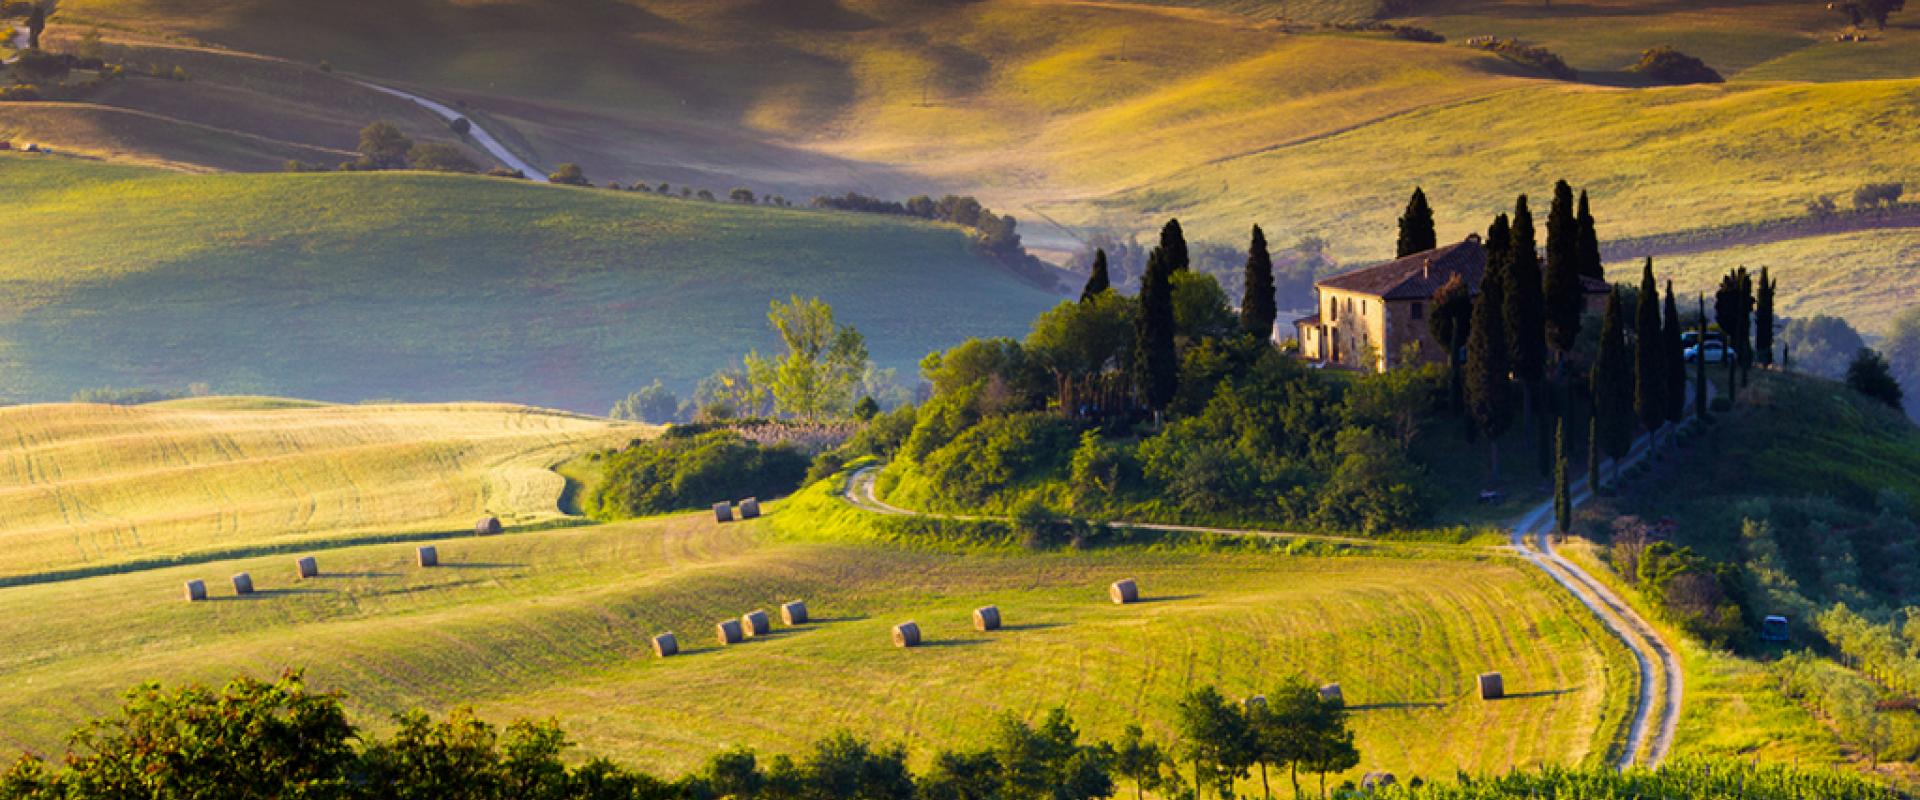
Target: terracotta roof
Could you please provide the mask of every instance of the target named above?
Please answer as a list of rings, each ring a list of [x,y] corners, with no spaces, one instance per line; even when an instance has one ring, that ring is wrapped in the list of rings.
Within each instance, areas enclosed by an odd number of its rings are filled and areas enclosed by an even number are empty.
[[[1321,315],[1317,313],[1312,315],[1294,320],[1295,327],[1302,326],[1314,326],[1319,324],[1321,320]]]
[[[1477,290],[1486,269],[1487,253],[1477,236],[1471,236],[1467,240],[1379,265],[1329,277],[1316,282],[1317,287],[1360,293],[1388,300],[1414,300],[1431,298],[1454,274],[1459,274],[1471,290]]]

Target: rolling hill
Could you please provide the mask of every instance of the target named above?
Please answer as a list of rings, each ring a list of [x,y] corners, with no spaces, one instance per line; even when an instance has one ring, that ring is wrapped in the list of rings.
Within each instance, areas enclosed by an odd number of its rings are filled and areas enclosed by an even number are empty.
[[[0,269],[0,396],[12,401],[57,400],[94,386],[182,388],[197,381],[224,393],[277,394],[321,399],[494,400],[603,413],[615,400],[657,378],[682,390],[753,348],[778,344],[765,319],[768,303],[795,294],[821,297],[866,334],[876,362],[910,372],[921,356],[970,336],[1015,333],[1057,299],[975,254],[962,230],[871,215],[782,210],[481,178],[411,173],[194,175],[9,153],[0,158],[0,191],[10,198],[9,257]]]

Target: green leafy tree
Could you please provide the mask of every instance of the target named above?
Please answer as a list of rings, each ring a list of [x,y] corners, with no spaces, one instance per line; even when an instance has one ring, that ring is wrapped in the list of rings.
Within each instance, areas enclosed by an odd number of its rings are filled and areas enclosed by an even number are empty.
[[[1872,21],[1881,31],[1885,29],[1888,18],[1904,8],[1905,0],[1839,0],[1826,4],[1828,8],[1847,17],[1850,23],[1857,27]]]
[[[1883,351],[1896,380],[1907,393],[1920,392],[1920,307],[1909,309],[1896,317],[1883,343]],[[1783,364],[1786,354],[1783,349]]]
[[[422,143],[412,147],[407,156],[408,165],[413,169],[420,170],[473,174],[480,171],[479,167],[455,146],[444,143]]]
[[[1635,424],[1633,365],[1629,356],[1625,340],[1622,306],[1619,289],[1610,294],[1601,331],[1600,348],[1593,367],[1589,383],[1592,388],[1595,419],[1598,424],[1598,446],[1614,461],[1616,478],[1619,470],[1619,460],[1629,453]]]
[[[1169,273],[1177,273],[1187,271],[1191,265],[1188,243],[1184,236],[1183,229],[1178,219],[1170,219],[1163,227],[1160,236],[1160,247],[1163,251]]]
[[[609,414],[612,418],[659,425],[681,421],[681,404],[679,398],[657,378],[652,383],[615,404]]]
[[[579,165],[568,161],[559,165],[549,176],[549,181],[555,184],[585,187],[592,185]],[[712,200],[711,193],[703,190],[701,193],[702,199]]]
[[[778,333],[786,353],[768,358],[752,352],[744,359],[753,383],[768,387],[780,413],[813,421],[845,414],[854,401],[853,392],[870,364],[864,337],[854,327],[837,324],[830,306],[819,298],[802,299],[796,295],[786,302],[772,301],[767,320]]]
[[[415,145],[396,126],[384,121],[375,121],[361,130],[358,149],[363,164],[370,169],[405,169],[408,165],[408,157]]]
[[[1666,420],[1676,424],[1684,421],[1686,412],[1687,374],[1682,338],[1682,324],[1679,317],[1672,281],[1668,280],[1666,287],[1662,325],[1663,351],[1662,358],[1666,375],[1663,396],[1666,406]]]
[[[1247,262],[1244,271],[1244,287],[1241,308],[1241,323],[1244,330],[1263,341],[1272,336],[1277,317],[1276,294],[1272,259],[1263,230],[1257,224],[1253,229]]]
[[[1846,384],[1861,394],[1884,403],[1897,410],[1903,410],[1903,395],[1901,387],[1894,378],[1887,361],[1876,351],[1862,347],[1847,367]]]
[[[1175,342],[1176,328],[1172,280],[1174,269],[1164,249],[1157,247],[1149,257],[1139,296],[1139,311],[1136,319],[1134,368],[1138,400],[1155,413],[1165,410],[1172,401],[1178,389],[1179,360]]]
[[[1193,765],[1196,797],[1203,796],[1205,788],[1212,787],[1223,800],[1231,799],[1234,782],[1247,776],[1258,753],[1253,733],[1244,714],[1236,705],[1228,703],[1211,685],[1187,692],[1179,702],[1177,708],[1177,726],[1179,733],[1179,750],[1182,760]]]
[[[1399,233],[1396,248],[1396,257],[1400,258],[1419,253],[1430,251],[1437,247],[1437,237],[1433,212],[1422,188],[1416,187],[1404,212],[1398,222]]]
[[[1159,791],[1163,785],[1164,770],[1169,764],[1169,759],[1158,743],[1146,739],[1143,729],[1137,724],[1130,723],[1125,728],[1119,741],[1114,748],[1113,767],[1116,774],[1134,784],[1136,800],[1143,800],[1147,791]]]
[[[1080,297],[1081,302],[1089,302],[1111,288],[1107,255],[1105,249],[1097,249],[1089,275]]]
[[[1636,296],[1634,324],[1634,372],[1633,379],[1634,409],[1640,423],[1650,435],[1661,427],[1667,419],[1669,410],[1664,394],[1669,377],[1665,363],[1667,340],[1661,326],[1660,294],[1653,275],[1652,261],[1649,257],[1645,262],[1639,290]]]
[[[1468,409],[1480,434],[1488,441],[1491,481],[1499,480],[1499,453],[1498,440],[1512,424],[1513,414],[1504,313],[1504,269],[1489,263],[1479,296],[1475,301],[1467,348],[1464,393]]]
[[[1563,356],[1572,351],[1578,337],[1585,304],[1579,236],[1579,224],[1574,211],[1574,200],[1571,187],[1563,180],[1556,183],[1547,221],[1546,268],[1543,287],[1547,312],[1546,333],[1552,349]]]
[[[1770,270],[1766,267],[1762,267],[1759,273],[1753,323],[1754,355],[1755,362],[1764,366],[1771,366],[1774,360],[1775,292],[1777,285],[1777,279],[1770,279]]]
[[[1598,242],[1594,219],[1590,211],[1587,192],[1583,190],[1579,196],[1576,218],[1577,230],[1577,244],[1576,251],[1581,275],[1598,280],[1605,280],[1605,272]]]

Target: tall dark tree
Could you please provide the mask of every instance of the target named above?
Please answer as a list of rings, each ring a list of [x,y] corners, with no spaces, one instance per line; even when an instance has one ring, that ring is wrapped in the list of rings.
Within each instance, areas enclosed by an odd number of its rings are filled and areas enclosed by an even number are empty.
[[[1466,345],[1473,315],[1473,302],[1470,290],[1460,273],[1455,272],[1434,295],[1428,317],[1429,330],[1435,342],[1446,349],[1449,381],[1449,405],[1452,410],[1459,411],[1462,407],[1462,390],[1461,351]]]
[[[1580,271],[1579,224],[1575,216],[1573,192],[1570,186],[1563,180],[1556,183],[1547,222],[1546,266],[1543,285],[1546,307],[1546,333],[1549,345],[1562,357],[1571,352],[1577,339],[1584,310],[1585,298]]]
[[[1622,304],[1619,290],[1615,289],[1610,295],[1601,332],[1600,345],[1589,383],[1592,389],[1594,412],[1598,426],[1598,445],[1614,461],[1616,478],[1619,470],[1619,462],[1630,450],[1635,425],[1634,412],[1634,366],[1626,346]]]
[[[1168,221],[1162,228],[1160,246],[1164,253],[1170,273],[1184,272],[1190,268],[1190,258],[1188,245],[1181,225],[1177,218]]]
[[[1695,383],[1694,387],[1695,409],[1695,417],[1703,421],[1711,417],[1707,392],[1707,366],[1704,356],[1704,347],[1701,348],[1702,357],[1695,360]],[[1704,344],[1707,334],[1707,317],[1704,296],[1697,297],[1699,317],[1697,339]]]
[[[1107,255],[1104,249],[1097,249],[1090,273],[1080,298],[1080,302],[1089,302],[1111,287],[1108,260]]]
[[[1264,341],[1271,337],[1277,316],[1276,297],[1272,260],[1263,230],[1257,224],[1253,229],[1244,275],[1244,292],[1241,307],[1241,323],[1246,331]]]
[[[1880,353],[1868,348],[1861,348],[1847,367],[1846,384],[1856,391],[1870,398],[1885,403],[1897,411],[1904,411],[1902,389],[1892,374],[1889,363]]]
[[[1432,250],[1438,246],[1433,213],[1423,189],[1416,187],[1405,211],[1399,220],[1399,232],[1395,257],[1403,257]]]
[[[1583,189],[1579,196],[1576,215],[1577,237],[1576,253],[1581,275],[1600,280],[1605,280],[1605,271],[1601,256],[1594,219],[1591,213],[1587,194]]]
[[[1504,313],[1511,372],[1523,391],[1523,411],[1528,432],[1534,432],[1534,398],[1538,384],[1544,378],[1546,361],[1545,302],[1534,225],[1525,194],[1517,199],[1511,227],[1511,242],[1504,272]]]
[[[1601,475],[1600,471],[1601,455],[1603,448],[1601,442],[1599,420],[1597,413],[1589,415],[1589,423],[1587,457],[1587,482],[1590,493],[1597,496],[1600,492]]]
[[[1173,271],[1164,250],[1156,247],[1149,257],[1139,296],[1140,307],[1136,319],[1136,353],[1134,358],[1138,396],[1149,409],[1157,413],[1165,409],[1175,396],[1178,386],[1178,356],[1175,346],[1176,327],[1171,282]]]
[[[1723,277],[1715,296],[1715,317],[1736,357],[1736,361],[1743,370],[1752,364],[1752,345],[1751,332],[1752,314],[1755,303],[1752,290],[1752,278],[1745,267],[1739,267]]]
[[[1475,301],[1468,341],[1464,396],[1478,432],[1486,439],[1490,449],[1490,474],[1493,481],[1499,480],[1499,459],[1498,440],[1511,426],[1514,417],[1506,336],[1504,288],[1506,282],[1504,266],[1489,264],[1478,297]]]
[[[1571,491],[1569,483],[1569,457],[1567,443],[1567,423],[1565,415],[1561,415],[1555,432],[1554,506],[1556,526],[1556,532],[1563,535],[1569,532],[1571,527],[1572,511]]]
[[[1685,420],[1686,410],[1687,375],[1682,340],[1682,329],[1671,279],[1667,283],[1663,312],[1662,330],[1663,338],[1663,359],[1666,375],[1665,389],[1666,419],[1676,424]]]
[[[1634,322],[1634,407],[1640,423],[1650,435],[1666,422],[1668,412],[1665,391],[1669,378],[1664,361],[1666,338],[1662,328],[1659,291],[1652,272],[1652,258],[1647,258],[1643,267],[1643,274],[1637,295]]]
[[[1504,267],[1512,242],[1511,224],[1508,216],[1503,213],[1496,217],[1490,225],[1485,239],[1484,246],[1487,253],[1487,265],[1490,270],[1496,267]]]
[[[1770,279],[1770,269],[1762,266],[1759,275],[1753,325],[1754,351],[1754,360],[1765,367],[1773,364],[1773,339],[1775,319],[1774,303],[1777,279]]]
[[[34,0],[31,4],[27,22],[28,34],[28,48],[34,50],[39,50],[48,19],[51,15],[55,3],[50,0]]]

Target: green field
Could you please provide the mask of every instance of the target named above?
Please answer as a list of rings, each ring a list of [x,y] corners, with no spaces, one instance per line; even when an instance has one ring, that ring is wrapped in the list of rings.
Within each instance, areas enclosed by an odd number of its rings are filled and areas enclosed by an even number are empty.
[[[970,336],[1016,332],[1056,299],[974,254],[960,230],[869,215],[779,210],[478,178],[421,174],[193,175],[8,153],[0,158],[0,181],[16,231],[0,274],[0,399],[62,400],[77,390],[104,385],[178,389],[203,381],[219,392],[290,395],[322,399],[495,400],[603,413],[615,400],[659,377],[682,390],[748,351],[778,343],[764,319],[769,302],[796,294],[821,297],[866,334],[875,361],[910,373],[921,356]]]

